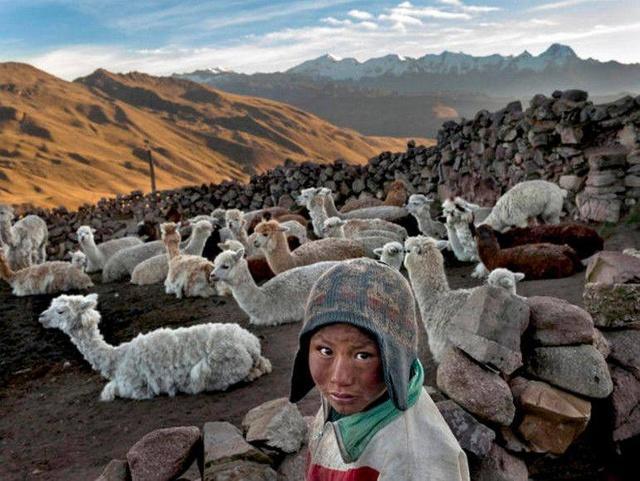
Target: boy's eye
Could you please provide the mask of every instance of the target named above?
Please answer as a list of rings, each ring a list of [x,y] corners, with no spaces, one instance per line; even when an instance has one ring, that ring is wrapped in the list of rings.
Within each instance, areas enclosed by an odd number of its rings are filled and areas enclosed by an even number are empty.
[[[370,359],[372,356],[373,355],[367,352],[360,352],[356,354],[356,359],[363,360]]]
[[[327,356],[331,355],[332,353],[331,349],[327,347],[322,347],[322,346],[318,348],[318,350],[322,355]]]

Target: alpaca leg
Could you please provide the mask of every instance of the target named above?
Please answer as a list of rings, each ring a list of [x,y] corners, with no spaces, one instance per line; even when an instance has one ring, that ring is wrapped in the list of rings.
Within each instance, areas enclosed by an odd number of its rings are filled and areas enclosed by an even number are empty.
[[[118,394],[118,390],[117,385],[115,380],[112,380],[104,386],[100,396],[100,401],[108,402],[113,401]]]
[[[479,279],[486,277],[489,273],[487,269],[483,263],[479,262],[476,266],[474,270],[471,275],[471,277]]]
[[[250,382],[265,374],[269,374],[272,370],[272,366],[270,362],[266,357],[260,356],[256,364],[252,367],[244,381]]]

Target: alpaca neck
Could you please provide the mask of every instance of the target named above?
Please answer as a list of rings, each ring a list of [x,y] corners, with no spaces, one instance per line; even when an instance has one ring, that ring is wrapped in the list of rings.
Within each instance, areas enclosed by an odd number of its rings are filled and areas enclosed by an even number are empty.
[[[184,253],[198,256],[202,255],[203,250],[205,245],[208,238],[206,231],[200,231],[196,230],[191,237],[187,245],[184,249]]]
[[[84,253],[92,264],[96,266],[104,266],[104,256],[95,243],[94,237],[90,236],[79,243]]]
[[[164,242],[166,250],[167,250],[168,259],[170,260],[180,255],[179,242],[179,240],[175,239],[169,239],[165,238]]]
[[[453,251],[457,259],[460,259],[464,255],[462,246],[459,238],[457,232],[453,223],[448,220],[445,225],[445,228],[447,232],[448,240]]]
[[[325,220],[329,217],[327,213],[323,204],[322,198],[318,197],[309,202],[308,209],[312,222],[313,229],[316,236],[319,238],[323,237],[322,234],[322,230]]]
[[[325,196],[324,197],[324,204],[325,210],[329,218],[330,217],[337,217],[342,218],[342,214],[337,211],[333,198],[331,195],[327,195]]]
[[[490,237],[486,236],[478,236],[477,241],[478,252],[480,259],[485,265],[487,269],[492,270],[493,266],[497,264],[495,261],[499,254],[500,248],[495,235],[491,235]]]
[[[420,232],[426,235],[430,235],[431,231],[432,231],[431,227],[433,223],[428,207],[424,207],[414,214],[417,221]]]
[[[99,371],[103,377],[110,379],[114,376],[117,365],[117,348],[106,343],[96,324],[94,327],[70,335],[71,340],[81,353],[87,362],[89,362],[93,369]],[[91,311],[84,314],[84,316],[95,316],[99,320],[100,316],[97,311]]]
[[[270,235],[274,236],[268,241],[273,243],[273,249],[269,249],[265,250],[265,256],[269,265],[275,274],[279,273],[295,267],[295,262],[286,238],[284,232],[275,232]]]
[[[233,277],[229,283],[232,293],[239,305],[252,316],[259,316],[268,299],[260,287],[258,287],[249,270],[247,262],[244,258],[235,269]]]
[[[408,270],[409,278],[417,299],[421,312],[428,312],[438,301],[442,294],[450,290],[444,269],[442,256],[438,252],[438,258],[426,259],[422,257],[419,258],[422,262],[408,264]]]
[[[335,230],[336,235],[334,236],[337,238],[346,238],[344,227],[344,225],[342,225]]]
[[[473,235],[469,226],[469,222],[465,221],[458,222],[454,225],[456,234],[460,244],[467,254],[476,253],[477,249]]]
[[[235,230],[231,230],[232,233],[237,241],[238,241],[244,246],[245,250],[249,250],[250,248],[249,237],[245,229],[241,227],[239,229]]]
[[[7,219],[0,221],[0,237],[3,241],[5,243],[9,245],[13,245],[15,241],[12,228],[11,221]]]
[[[0,278],[1,278],[10,284],[12,284],[15,278],[15,273],[8,264],[6,259],[3,255],[0,258]]]

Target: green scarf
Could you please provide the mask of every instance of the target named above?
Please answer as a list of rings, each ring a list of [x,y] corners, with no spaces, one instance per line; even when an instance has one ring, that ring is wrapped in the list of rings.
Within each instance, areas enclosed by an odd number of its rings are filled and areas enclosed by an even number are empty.
[[[402,414],[396,407],[390,398],[384,402],[366,411],[342,417],[334,411],[329,418],[338,419],[332,422],[345,463],[355,462],[363,452],[374,435]],[[424,376],[424,371],[420,362],[417,358],[412,365],[413,372],[408,391],[408,408],[412,407],[417,401],[422,391]]]

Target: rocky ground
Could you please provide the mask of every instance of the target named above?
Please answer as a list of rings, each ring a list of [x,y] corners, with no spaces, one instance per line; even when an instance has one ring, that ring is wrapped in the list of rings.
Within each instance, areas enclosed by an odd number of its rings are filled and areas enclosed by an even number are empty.
[[[297,345],[298,324],[269,327],[249,326],[245,315],[231,299],[193,299],[179,300],[165,295],[161,286],[142,287],[121,283],[96,286],[102,318],[101,327],[107,341],[116,344],[161,326],[175,327],[207,322],[237,322],[260,336],[265,354],[273,364],[273,372],[250,384],[237,386],[225,393],[210,393],[193,396],[161,397],[148,401],[119,400],[103,404],[97,400],[105,381],[90,368],[64,334],[57,330],[45,331],[36,318],[49,304],[51,296],[15,298],[4,283],[0,287],[0,478],[4,481],[44,480],[85,481],[95,479],[111,458],[123,458],[129,448],[146,433],[158,428],[182,425],[202,426],[207,421],[225,420],[237,425],[248,410],[265,401],[287,395],[291,362]],[[562,457],[531,457],[529,464],[531,478],[537,480],[622,480],[625,473],[638,472],[638,465],[632,466],[630,453],[640,448],[638,441],[623,446],[622,457],[616,455],[608,441],[606,403],[595,404],[592,422],[578,442]],[[556,280],[522,282],[518,292],[524,296],[547,295],[560,297],[582,306],[584,272],[568,278]],[[640,232],[621,226],[608,238],[606,247],[615,250],[640,244]],[[479,283],[470,277],[471,266],[447,269],[452,288],[471,286]],[[427,368],[426,379],[428,384],[435,385],[435,367],[428,356],[424,331],[421,340],[421,359]],[[312,414],[317,410],[318,396],[314,391],[299,405],[303,414]]]

